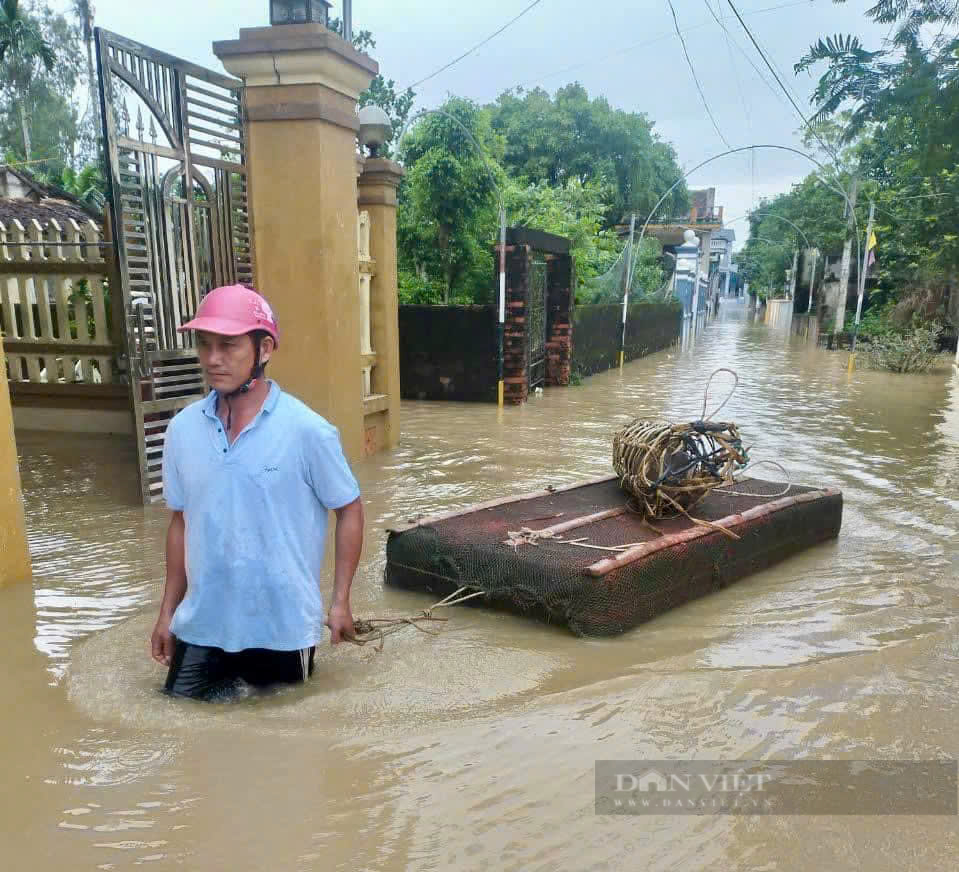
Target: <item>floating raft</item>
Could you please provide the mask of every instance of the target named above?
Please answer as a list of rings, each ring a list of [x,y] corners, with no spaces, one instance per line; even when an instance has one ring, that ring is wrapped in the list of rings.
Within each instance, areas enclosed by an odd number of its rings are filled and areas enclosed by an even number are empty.
[[[627,506],[627,497],[615,476],[477,505],[457,512],[418,519],[389,531],[385,583],[441,597],[463,587],[488,593],[473,602],[503,608],[567,627],[581,637],[619,634],[678,605],[717,590],[840,534],[843,502],[841,492],[751,479],[712,492],[690,512],[700,523],[683,516],[647,523]]]

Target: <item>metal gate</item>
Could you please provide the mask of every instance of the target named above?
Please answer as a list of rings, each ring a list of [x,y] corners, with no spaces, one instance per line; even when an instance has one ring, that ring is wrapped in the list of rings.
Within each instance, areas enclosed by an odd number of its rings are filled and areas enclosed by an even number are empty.
[[[162,452],[167,425],[176,412],[206,393],[192,335],[176,333],[177,326],[194,314],[201,298],[216,285],[252,282],[252,244],[246,178],[242,83],[99,28],[96,32],[100,92],[121,300],[114,293],[114,306],[122,302],[129,376],[136,427],[142,491],[145,504],[162,499]]]
[[[530,263],[529,286],[529,299],[527,316],[529,357],[529,373],[528,386],[530,390],[545,384],[546,370],[547,308],[547,272],[546,261],[533,259]]]

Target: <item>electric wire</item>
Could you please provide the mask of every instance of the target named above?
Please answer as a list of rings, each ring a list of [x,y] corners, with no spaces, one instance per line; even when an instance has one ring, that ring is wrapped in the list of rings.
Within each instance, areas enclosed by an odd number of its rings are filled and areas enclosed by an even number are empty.
[[[783,99],[782,95],[769,80],[767,75],[759,68],[746,51],[731,35],[723,20],[720,19],[710,5],[708,0],[704,0],[706,6],[715,21],[719,24],[727,38],[727,45],[731,42],[740,52],[750,65],[755,72],[757,76],[766,86],[777,100],[788,108],[788,104]]]
[[[790,92],[782,82],[778,74],[768,58],[732,0],[726,0],[736,17],[760,56],[787,97],[795,110],[805,125],[828,153],[838,162],[838,155],[822,138],[816,129],[806,117],[792,96]]]
[[[534,0],[517,15],[489,36],[443,66],[416,82],[402,89],[403,91],[415,88],[449,69],[498,36],[542,2],[542,0]]]
[[[718,124],[709,106],[709,102],[706,98],[693,64],[689,56],[685,40],[679,27],[678,19],[676,13],[672,0],[667,0],[673,19],[676,34],[679,38],[681,43],[684,56],[691,73],[704,108],[719,137],[727,148],[732,148]]]
[[[734,57],[731,38],[727,28],[721,18],[717,18],[718,21],[723,31],[728,54],[730,61],[730,65],[743,109],[748,131],[750,134],[749,138],[752,139],[751,130],[752,132],[751,114],[749,110],[738,72]],[[711,14],[713,11],[709,0],[703,0]]]
[[[525,88],[553,77],[576,71],[595,64],[604,63],[619,56],[673,37],[673,33],[669,32],[633,43],[615,51],[599,55],[589,60],[572,65],[527,79],[513,86],[515,89]],[[808,4],[808,0],[793,0],[789,2],[753,10],[747,10],[744,14],[748,16],[756,15]],[[704,20],[684,28],[682,32],[686,35],[709,24],[708,20]],[[779,96],[778,92],[773,88],[774,93]]]

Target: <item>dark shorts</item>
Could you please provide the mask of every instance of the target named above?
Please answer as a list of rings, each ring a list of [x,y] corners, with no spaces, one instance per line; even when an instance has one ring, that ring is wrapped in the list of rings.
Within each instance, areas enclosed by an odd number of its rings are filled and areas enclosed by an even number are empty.
[[[248,649],[238,652],[227,652],[219,648],[196,645],[177,639],[164,691],[173,695],[201,699],[209,699],[226,695],[237,688],[240,681],[259,688],[277,684],[302,683],[313,673],[315,648],[290,651],[278,651],[266,649]]]

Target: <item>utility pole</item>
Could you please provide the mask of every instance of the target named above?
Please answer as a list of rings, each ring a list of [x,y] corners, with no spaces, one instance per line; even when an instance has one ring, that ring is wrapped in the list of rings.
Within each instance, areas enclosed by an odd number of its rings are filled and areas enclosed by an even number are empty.
[[[854,211],[857,199],[858,185],[858,175],[852,178],[849,194],[849,202],[847,206],[848,215],[846,239],[844,245],[841,266],[839,296],[834,325],[834,333],[840,333],[844,326],[846,302],[848,295],[848,285],[851,268],[851,258],[855,218]]]
[[[808,302],[807,307],[807,316],[811,311],[814,294],[815,277],[819,251],[817,249],[813,249],[813,259],[810,277]]]
[[[343,38],[347,43],[352,44],[352,37],[353,33],[352,24],[352,0],[343,0]]]
[[[797,281],[798,255],[799,255],[798,242],[797,247],[794,251],[790,281],[790,288],[789,295],[791,299],[795,299],[795,293]]]

